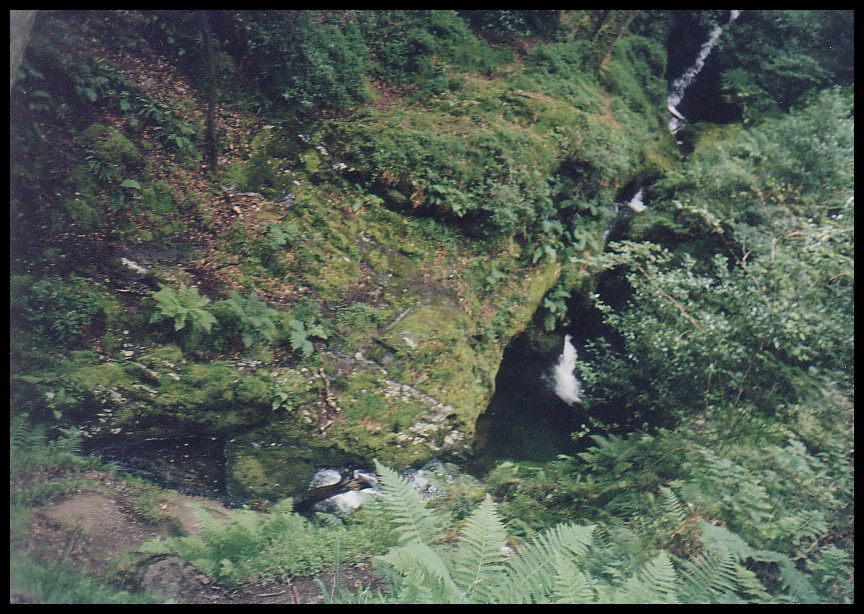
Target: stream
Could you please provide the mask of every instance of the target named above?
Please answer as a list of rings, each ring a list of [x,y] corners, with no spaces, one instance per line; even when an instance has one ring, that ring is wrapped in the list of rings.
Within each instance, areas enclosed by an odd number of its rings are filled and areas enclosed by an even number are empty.
[[[582,299],[571,299],[570,320],[578,325],[579,331],[567,330],[545,333],[535,324],[512,340],[506,348],[496,377],[495,392],[485,412],[478,418],[472,454],[461,462],[469,473],[480,477],[503,461],[542,463],[553,460],[560,455],[574,455],[591,444],[590,438],[574,439],[573,434],[582,431],[589,418],[578,401],[582,386],[573,373],[574,362],[585,340],[603,333],[599,313]],[[186,494],[224,500],[229,497],[226,492],[225,439],[187,436],[174,438],[148,440],[134,445],[118,440],[93,446],[87,451],[158,484]],[[736,20],[741,11],[731,11],[728,22],[716,26],[700,49],[694,61],[681,76],[671,82],[667,103],[670,133],[675,135],[689,123],[679,107],[686,91],[695,81],[724,28]],[[630,185],[623,190],[617,202],[613,203],[603,238],[604,245],[625,235],[629,218],[646,210],[644,187]],[[305,497],[318,487],[336,488],[343,472],[356,468],[321,468]],[[356,508],[356,492],[341,494],[343,507]],[[337,497],[330,497],[335,505]]]

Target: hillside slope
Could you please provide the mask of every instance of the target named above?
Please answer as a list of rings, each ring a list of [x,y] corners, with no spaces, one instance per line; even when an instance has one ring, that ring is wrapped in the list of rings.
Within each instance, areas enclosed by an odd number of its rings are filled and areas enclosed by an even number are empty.
[[[54,411],[61,426],[79,426],[96,439],[121,435],[129,441],[191,433],[228,437],[229,481],[236,497],[279,497],[305,486],[317,465],[381,459],[398,467],[418,463],[444,452],[463,454],[470,449],[475,421],[489,401],[504,347],[532,319],[547,292],[560,280],[570,289],[581,283],[568,254],[597,251],[607,208],[623,185],[658,170],[672,150],[656,102],[662,90],[663,55],[653,40],[634,36],[622,41],[601,72],[596,72],[580,40],[557,42],[523,37],[525,49],[492,48],[456,17],[395,15],[389,27],[408,28],[406,36],[441,36],[442,43],[486,54],[489,66],[433,55],[435,83],[406,81],[428,69],[385,73],[384,51],[371,49],[363,103],[317,116],[287,114],[264,99],[256,106],[251,67],[236,72],[252,82],[233,92],[223,80],[216,124],[221,158],[215,173],[202,162],[206,128],[205,81],[164,39],[165,30],[184,27],[152,14],[123,11],[98,13],[45,13],[38,19],[12,109],[17,111],[13,191],[13,286],[20,292],[15,314],[24,333],[13,342],[16,401],[34,415]],[[312,15],[312,33],[349,33],[364,26],[357,16]],[[230,30],[222,26],[218,60],[230,62]]]

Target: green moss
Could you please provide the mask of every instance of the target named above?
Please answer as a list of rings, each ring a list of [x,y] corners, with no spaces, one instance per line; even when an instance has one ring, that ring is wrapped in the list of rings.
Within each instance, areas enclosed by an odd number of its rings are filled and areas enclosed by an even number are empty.
[[[64,201],[62,208],[62,213],[58,211],[57,223],[54,228],[59,232],[63,227],[67,227],[69,224],[74,225],[77,231],[86,233],[98,231],[102,224],[102,220],[98,205],[94,206],[81,197],[77,197]]]
[[[178,364],[182,362],[184,358],[182,350],[178,346],[171,344],[157,347],[150,350],[140,358],[140,362],[147,364],[155,368],[159,368],[166,366],[173,368]]]
[[[263,499],[273,501],[296,495],[308,489],[312,477],[320,468],[363,465],[363,461],[357,455],[344,452],[333,446],[333,441],[317,441],[309,435],[306,429],[286,421],[280,421],[233,439],[225,449],[227,486],[229,496],[244,499]]]
[[[251,457],[241,457],[233,459],[229,466],[229,478],[232,485],[231,494],[242,498],[268,498],[268,494],[272,496],[275,485],[268,477],[267,473],[259,460]]]
[[[142,160],[141,155],[136,146],[120,131],[113,127],[95,123],[84,130],[78,140],[80,144],[89,154],[85,158],[86,162],[85,166],[98,181],[106,183],[118,183],[127,178],[139,170]]]
[[[89,390],[95,390],[100,388],[107,389],[117,388],[123,386],[130,386],[137,382],[119,363],[113,362],[98,364],[89,364],[81,367],[71,372],[70,376],[74,378],[79,384]]]
[[[162,181],[157,181],[140,192],[140,206],[146,211],[155,213],[161,216],[174,213],[176,209],[173,197],[173,191],[170,185]]]

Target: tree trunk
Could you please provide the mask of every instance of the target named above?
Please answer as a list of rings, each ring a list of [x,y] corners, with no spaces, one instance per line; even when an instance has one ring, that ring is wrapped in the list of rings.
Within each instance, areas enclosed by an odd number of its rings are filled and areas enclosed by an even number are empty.
[[[10,10],[10,93],[16,79],[18,71],[26,46],[28,42],[31,29],[36,15],[38,11],[32,10]]]
[[[595,63],[598,69],[610,59],[613,47],[627,30],[633,20],[639,12],[638,10],[611,10],[605,17],[593,39]]]
[[[218,153],[215,124],[215,61],[212,32],[207,11],[202,11],[200,15],[203,38],[205,47],[207,70],[207,103],[205,156],[209,172],[215,174],[218,168]]]

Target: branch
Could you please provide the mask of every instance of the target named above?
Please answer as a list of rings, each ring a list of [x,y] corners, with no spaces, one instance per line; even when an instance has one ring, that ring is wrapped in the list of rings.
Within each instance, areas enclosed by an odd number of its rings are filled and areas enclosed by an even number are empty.
[[[701,332],[704,332],[704,330],[695,318],[689,314],[679,302],[660,288],[658,284],[654,280],[642,267],[638,267],[637,269],[662,297],[669,301],[674,307],[676,307],[683,317],[689,321],[695,328]]]

